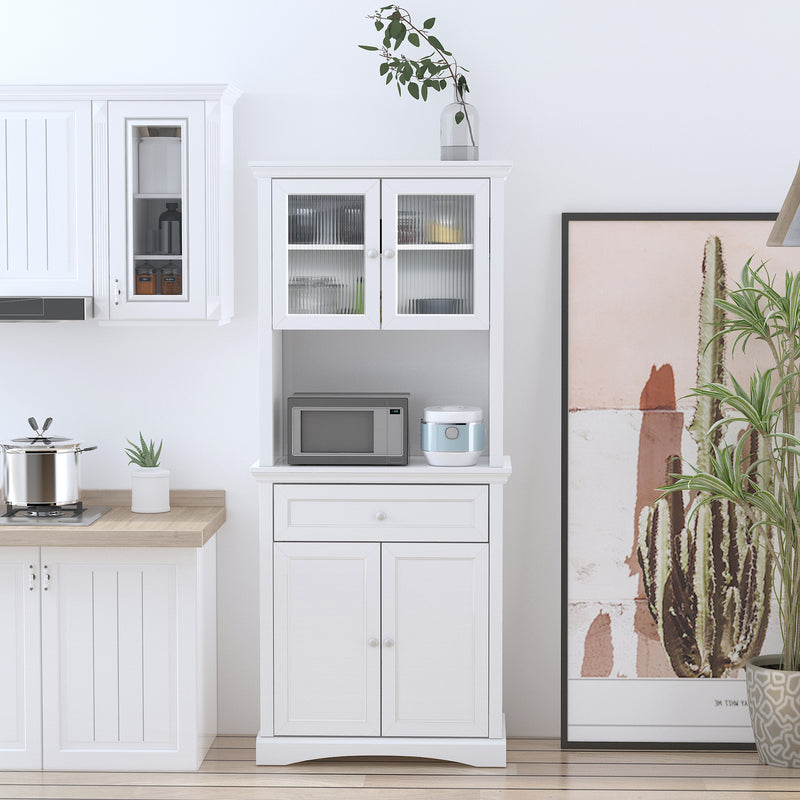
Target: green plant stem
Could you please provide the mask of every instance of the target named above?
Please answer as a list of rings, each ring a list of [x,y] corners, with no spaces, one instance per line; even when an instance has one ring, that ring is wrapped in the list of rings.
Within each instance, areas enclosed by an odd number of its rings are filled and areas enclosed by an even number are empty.
[[[453,55],[451,64],[443,51],[431,42],[424,29],[416,27],[411,20],[410,12],[400,6],[394,6],[395,11],[399,13],[405,24],[425,40],[430,47],[438,54],[441,61],[445,66],[456,89],[457,101],[461,106],[468,129],[471,143],[475,145],[474,135],[463,95],[458,85],[458,66],[457,61]],[[391,59],[391,52],[384,46],[382,54],[387,60]],[[383,19],[378,15],[367,15],[373,19]]]

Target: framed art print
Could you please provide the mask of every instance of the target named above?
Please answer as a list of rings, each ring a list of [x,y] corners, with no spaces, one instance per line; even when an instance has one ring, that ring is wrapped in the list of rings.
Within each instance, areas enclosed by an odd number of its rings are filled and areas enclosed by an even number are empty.
[[[752,256],[754,266],[765,260],[772,275],[797,267],[800,257],[792,248],[765,247],[776,214],[563,214],[562,627],[562,745],[567,746],[753,746],[744,679],[744,661],[760,653],[781,652],[770,565],[765,554],[742,535],[742,521],[720,515],[700,531],[691,510],[695,497],[675,493],[664,501],[661,489],[684,463],[695,464],[709,446],[697,420],[709,418],[709,401],[689,394],[708,364],[723,362],[742,383],[759,360],[758,347],[732,357],[730,341],[708,339],[714,301],[739,279],[742,268]]]

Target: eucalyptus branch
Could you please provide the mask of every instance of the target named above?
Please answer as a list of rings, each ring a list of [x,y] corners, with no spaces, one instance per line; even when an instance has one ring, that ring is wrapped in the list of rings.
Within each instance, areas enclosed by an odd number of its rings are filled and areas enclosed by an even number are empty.
[[[377,52],[382,60],[378,73],[385,77],[387,86],[394,80],[400,96],[404,85],[409,94],[415,99],[427,100],[429,91],[442,91],[451,81],[456,91],[456,101],[462,108],[455,116],[456,124],[466,123],[472,145],[476,144],[464,94],[470,90],[463,72],[469,71],[459,65],[454,55],[443,46],[441,42],[431,31],[435,23],[435,17],[427,18],[421,26],[414,24],[409,11],[397,5],[387,5],[366,17],[373,20],[376,30],[383,33],[382,46],[358,45],[361,49]],[[420,47],[423,41],[432,48],[433,52],[416,60],[396,52],[402,43],[407,42],[414,47]]]

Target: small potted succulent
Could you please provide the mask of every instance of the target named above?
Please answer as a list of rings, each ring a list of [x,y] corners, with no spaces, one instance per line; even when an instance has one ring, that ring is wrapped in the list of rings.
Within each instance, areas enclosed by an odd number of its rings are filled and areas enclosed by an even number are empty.
[[[163,444],[163,439],[157,447],[152,439],[147,443],[140,431],[138,444],[126,439],[130,447],[124,449],[129,459],[132,492],[131,511],[138,513],[162,513],[170,510],[169,499],[169,470],[160,467],[160,456]]]

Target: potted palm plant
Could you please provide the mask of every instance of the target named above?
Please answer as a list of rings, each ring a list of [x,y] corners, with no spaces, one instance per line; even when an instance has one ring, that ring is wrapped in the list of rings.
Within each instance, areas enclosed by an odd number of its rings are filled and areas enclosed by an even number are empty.
[[[147,443],[140,431],[139,436],[139,444],[126,440],[130,446],[124,450],[129,459],[132,492],[131,511],[138,513],[162,513],[170,510],[169,499],[169,470],[160,467],[160,456],[163,444],[163,439],[157,447],[152,439]]]
[[[800,439],[796,434],[797,414],[800,409],[800,277],[787,272],[782,291],[763,264],[753,269],[750,259],[744,267],[740,281],[727,295],[713,301],[718,310],[710,340],[731,337],[735,352],[759,341],[768,361],[755,369],[747,381],[740,382],[720,363],[709,380],[701,380],[691,394],[718,406],[705,433],[710,455],[701,465],[670,476],[670,485],[663,487],[665,493],[690,492],[695,499],[692,514],[713,503],[722,503],[745,516],[745,537],[765,550],[773,571],[773,584],[782,637],[782,653],[756,656],[746,662],[748,704],[758,753],[762,763],[786,767],[800,767],[800,615]],[[709,560],[725,554],[708,553]]]

